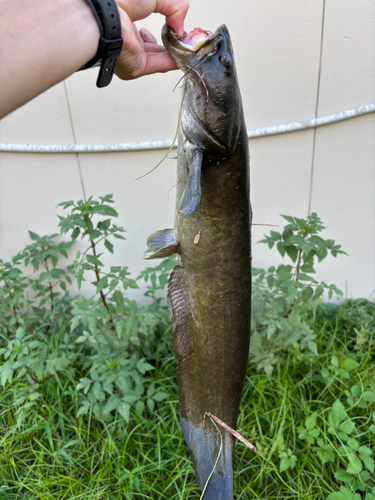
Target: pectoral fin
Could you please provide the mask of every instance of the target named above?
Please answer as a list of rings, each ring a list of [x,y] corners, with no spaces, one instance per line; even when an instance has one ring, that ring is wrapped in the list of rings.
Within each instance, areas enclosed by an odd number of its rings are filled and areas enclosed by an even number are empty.
[[[203,155],[199,150],[195,149],[192,154],[192,157],[189,168],[189,172],[187,180],[187,184],[184,192],[181,198],[179,209],[183,214],[185,216],[191,215],[196,209],[201,198],[201,184],[200,180],[201,174],[201,167],[202,163]]]
[[[179,253],[179,244],[176,242],[174,230],[172,229],[163,229],[155,232],[151,234],[147,240],[147,245],[153,253],[144,257],[145,260],[148,260],[158,258],[163,258],[174,255]]]

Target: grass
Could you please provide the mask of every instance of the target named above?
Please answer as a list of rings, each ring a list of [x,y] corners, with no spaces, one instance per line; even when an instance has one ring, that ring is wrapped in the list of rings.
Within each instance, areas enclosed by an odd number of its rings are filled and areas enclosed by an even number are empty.
[[[200,500],[200,491],[195,482],[191,461],[181,436],[178,418],[174,359],[170,356],[161,360],[152,374],[170,396],[153,411],[140,418],[134,412],[128,425],[119,417],[106,425],[86,416],[75,418],[76,408],[70,402],[69,387],[50,385],[49,403],[33,407],[21,427],[17,429],[10,385],[0,392],[0,499],[35,500],[116,499]],[[298,437],[307,417],[315,411],[322,438],[337,448],[341,442],[329,432],[332,404],[338,399],[347,406],[349,418],[355,423],[356,439],[370,439],[371,447],[375,445],[375,436],[367,438],[374,403],[368,403],[365,408],[346,404],[347,392],[354,384],[367,391],[375,390],[374,346],[372,340],[375,330],[375,306],[365,301],[350,301],[342,306],[323,305],[311,319],[317,338],[319,356],[294,351],[286,355],[284,362],[278,365],[270,378],[249,365],[238,422],[238,431],[260,450],[256,455],[240,443],[236,444],[234,480],[236,500],[273,499],[323,500],[342,485],[334,476],[338,467],[345,467],[345,458],[336,453],[333,461],[322,464],[318,446]],[[360,365],[346,373],[338,371],[332,362],[334,355],[338,360],[355,359]],[[279,455],[288,449],[296,458],[295,466],[281,472]],[[328,370],[329,376],[324,377],[324,370]]]

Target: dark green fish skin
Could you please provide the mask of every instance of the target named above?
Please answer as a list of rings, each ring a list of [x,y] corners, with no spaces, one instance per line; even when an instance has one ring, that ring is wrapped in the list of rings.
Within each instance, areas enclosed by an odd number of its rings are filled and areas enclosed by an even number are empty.
[[[177,203],[174,234],[170,232],[161,254],[178,251],[180,262],[172,272],[168,289],[168,299],[173,329],[173,351],[177,361],[177,376],[179,387],[179,411],[183,435],[192,455],[198,485],[203,489],[218,457],[218,463],[206,489],[204,500],[233,500],[233,456],[234,442],[232,436],[222,429],[218,431],[205,413],[210,412],[235,429],[248,358],[250,323],[251,259],[250,235],[251,215],[249,196],[249,157],[247,136],[229,32],[225,26],[221,26],[209,41],[195,54],[180,47],[173,31],[164,26],[162,34],[164,44],[176,63],[185,73],[193,67],[187,74],[187,88],[184,100],[178,146]],[[159,241],[151,248],[157,252],[163,245]],[[222,437],[222,450],[220,454],[220,433]]]

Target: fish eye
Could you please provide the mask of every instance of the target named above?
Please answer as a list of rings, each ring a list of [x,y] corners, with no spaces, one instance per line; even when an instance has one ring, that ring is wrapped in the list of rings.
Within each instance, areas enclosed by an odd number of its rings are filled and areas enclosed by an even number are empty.
[[[226,53],[222,53],[224,54],[220,55],[219,60],[225,67],[229,67],[230,65],[231,60],[230,56]]]

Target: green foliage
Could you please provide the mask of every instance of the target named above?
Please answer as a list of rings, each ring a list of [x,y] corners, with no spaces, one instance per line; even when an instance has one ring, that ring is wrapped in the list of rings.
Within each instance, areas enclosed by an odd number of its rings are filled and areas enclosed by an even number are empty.
[[[41,498],[114,499],[196,499],[201,494],[194,480],[193,467],[182,440],[177,410],[177,389],[175,379],[175,362],[170,352],[170,328],[168,314],[157,295],[165,286],[170,269],[176,264],[171,258],[154,267],[148,267],[133,281],[126,266],[106,270],[103,263],[106,252],[115,252],[114,240],[123,237],[124,230],[111,222],[118,215],[112,207],[112,196],[99,199],[65,203],[66,217],[60,216],[61,231],[74,237],[70,242],[61,242],[56,235],[42,237],[30,232],[31,244],[9,262],[0,262],[0,423],[2,434],[0,441],[0,498],[34,500]],[[304,256],[314,252],[311,267],[326,255],[319,251],[326,244],[327,253],[342,252],[332,240],[309,240],[321,230],[320,220],[314,216],[306,221],[310,234],[300,219],[289,218],[288,224],[294,224],[293,235],[305,231],[304,240],[316,246],[311,251],[298,240],[270,233],[274,243],[298,248],[285,250],[293,265],[255,273],[253,309],[257,319],[253,328],[260,338],[259,356],[274,356],[271,364],[265,357],[256,359],[253,345],[238,422],[238,431],[258,448],[257,454],[237,443],[234,475],[235,497],[239,499],[253,498],[315,500],[375,500],[374,459],[375,433],[375,305],[363,300],[346,302],[340,306],[322,303],[319,287],[336,294],[335,288],[305,278],[300,274],[313,275]],[[136,286],[140,279],[146,282],[151,305],[140,307],[126,296],[128,289]],[[71,297],[67,289],[74,280],[92,287],[92,296]],[[88,248],[77,253],[73,244],[79,237]],[[77,254],[71,265],[63,266],[65,258]],[[289,289],[292,284],[297,291],[295,296]]]
[[[113,266],[106,272],[102,261],[103,252],[114,253],[114,238],[123,239],[124,228],[114,225],[112,219],[119,216],[112,206],[112,195],[97,199],[63,202],[60,206],[69,211],[68,216],[59,216],[62,235],[70,232],[71,242],[57,241],[57,234],[42,237],[29,231],[32,243],[7,263],[0,262],[0,352],[3,362],[0,367],[0,382],[2,387],[11,386],[18,426],[40,412],[57,386],[67,385],[64,398],[76,417],[87,414],[101,421],[112,421],[116,413],[128,422],[132,406],[139,415],[152,411],[168,395],[152,383],[148,382],[149,373],[154,370],[160,356],[169,352],[170,323],[167,310],[156,297],[156,292],[165,288],[168,273],[174,265],[173,259],[164,260],[157,268],[149,268],[137,278],[151,281],[146,293],[153,301],[148,307],[138,307],[137,303],[126,297],[128,288],[138,288],[137,281],[131,278],[127,266]],[[76,279],[79,288],[84,281],[90,282],[94,291],[91,297],[71,297],[66,288]],[[74,261],[64,269],[58,266],[62,257],[67,258],[69,250],[78,238],[87,243],[87,250],[77,252]],[[21,264],[26,269],[31,266],[35,274],[31,278],[20,269]]]
[[[314,278],[316,262],[321,262],[330,254],[335,257],[339,254],[345,254],[333,240],[329,239],[325,240],[318,234],[325,228],[317,215],[313,213],[305,219],[296,218],[284,215],[282,216],[288,223],[281,232],[272,231],[259,242],[267,244],[270,249],[275,246],[282,257],[288,257],[292,264],[283,264],[276,267],[272,266],[267,270],[253,268],[252,316],[252,333],[250,351],[250,360],[256,364],[257,368],[271,374],[276,363],[284,361],[286,352],[293,350],[297,352],[307,349],[317,356],[316,335],[308,323],[308,317],[320,301],[325,289],[328,293],[328,299],[332,298],[333,294],[339,297],[343,294],[335,285],[328,285],[323,281],[319,282]]]

